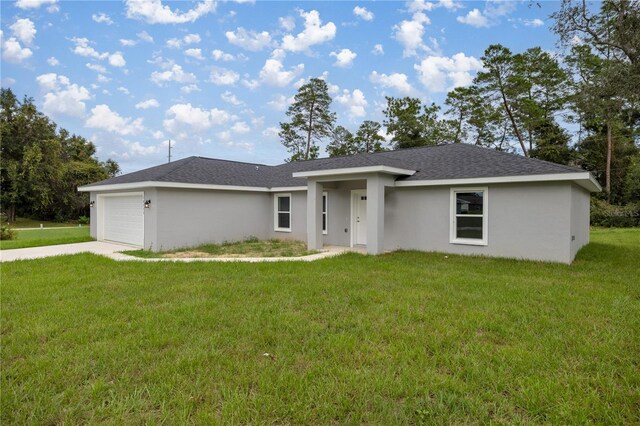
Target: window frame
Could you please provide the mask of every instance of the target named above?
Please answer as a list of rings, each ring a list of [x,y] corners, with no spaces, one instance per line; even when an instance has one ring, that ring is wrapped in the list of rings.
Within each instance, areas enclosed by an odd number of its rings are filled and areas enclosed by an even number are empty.
[[[452,187],[450,190],[450,244],[457,244],[468,245],[487,246],[488,244],[488,210],[489,206],[488,187]],[[471,192],[483,192],[483,211],[482,215],[459,215],[456,213],[457,201],[457,193],[468,193]],[[482,239],[466,238],[457,238],[457,220],[458,216],[469,217],[482,217]]]
[[[322,234],[324,235],[328,235],[328,194],[325,190],[322,195],[324,199],[323,206],[324,208],[322,212],[322,216],[324,219],[323,224],[325,225],[322,230]]]
[[[292,204],[292,197],[291,193],[283,193],[279,194],[274,194],[274,232],[292,232],[292,209],[293,211]],[[280,213],[289,213],[289,228],[282,228],[277,225],[279,225],[278,221]],[[289,211],[287,212],[279,210],[279,198],[289,198]]]

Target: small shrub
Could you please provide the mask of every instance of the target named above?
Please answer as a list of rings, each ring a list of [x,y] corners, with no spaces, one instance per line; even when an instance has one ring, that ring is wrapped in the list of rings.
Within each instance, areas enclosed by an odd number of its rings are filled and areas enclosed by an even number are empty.
[[[0,225],[0,240],[14,240],[16,237],[16,231],[9,227],[8,225],[4,224]]]
[[[90,222],[90,218],[86,216],[80,216],[78,219],[78,223],[82,225],[88,225]]]
[[[623,206],[611,205],[602,200],[592,199],[591,204],[591,226],[616,227],[636,227],[640,226],[640,203],[630,204]]]

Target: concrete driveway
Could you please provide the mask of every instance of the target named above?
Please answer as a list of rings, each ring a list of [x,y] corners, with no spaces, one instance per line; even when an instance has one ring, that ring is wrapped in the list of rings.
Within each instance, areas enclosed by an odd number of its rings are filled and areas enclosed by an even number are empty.
[[[130,246],[104,242],[93,241],[91,242],[56,245],[39,247],[5,250],[0,250],[0,262],[5,262],[17,260],[32,259],[42,258],[61,255],[66,255],[82,253],[86,252],[103,255],[111,254],[123,251],[136,249]]]

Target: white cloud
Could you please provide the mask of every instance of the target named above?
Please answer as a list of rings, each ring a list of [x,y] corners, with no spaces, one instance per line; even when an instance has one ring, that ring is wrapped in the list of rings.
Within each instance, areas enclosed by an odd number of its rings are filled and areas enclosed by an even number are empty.
[[[139,102],[135,106],[136,109],[144,109],[144,110],[152,108],[157,108],[160,106],[158,101],[156,99],[152,98],[147,100]]]
[[[419,10],[412,14],[412,20],[404,20],[393,27],[394,33],[394,37],[398,42],[402,44],[404,48],[403,53],[405,57],[416,55],[418,50],[423,50],[432,53],[433,49],[429,47],[424,43],[423,38],[425,31],[425,25],[430,25],[430,19],[420,10]]]
[[[414,68],[418,72],[421,83],[431,92],[444,92],[458,87],[467,86],[472,83],[473,78],[473,74],[482,69],[482,61],[472,56],[468,57],[463,53],[459,53],[450,57],[445,57],[431,56],[423,59],[419,65],[415,65]]]
[[[258,32],[244,29],[243,27],[238,27],[235,32],[231,31],[227,31],[225,35],[229,43],[250,51],[260,51],[270,46],[272,42],[270,34],[266,31]]]
[[[200,60],[204,60],[204,57],[202,56],[202,52],[200,48],[192,48],[185,50],[184,54],[187,56]]]
[[[236,58],[235,56],[229,53],[227,53],[219,49],[216,49],[212,51],[212,57],[217,61],[222,61],[227,62],[235,60]]]
[[[99,73],[107,73],[107,71],[105,67],[99,64],[87,63],[86,66],[89,69],[95,71]]]
[[[376,44],[371,52],[375,55],[384,55],[384,49],[382,44]]]
[[[245,134],[249,132],[250,132],[250,127],[244,122],[237,122],[229,129],[234,133],[241,134]]]
[[[137,141],[133,142],[126,141],[122,140],[123,144],[128,148],[130,154],[140,156],[144,156],[158,153],[161,149],[157,146],[144,146]]]
[[[295,36],[288,34],[283,37],[281,45],[282,49],[294,52],[308,52],[311,46],[323,43],[333,39],[336,34],[336,25],[332,22],[323,25],[318,11],[313,10],[309,12],[300,11],[300,16],[305,19],[304,26],[304,30]]]
[[[178,10],[174,11],[168,6],[162,4],[162,0],[150,0],[146,1],[132,0],[125,0],[126,10],[126,14],[128,18],[142,20],[150,24],[169,24],[193,22],[205,15],[214,12],[216,8],[216,2],[207,0],[197,4],[195,8],[183,12]]]
[[[16,38],[12,37],[5,41],[2,37],[2,33],[0,31],[0,38],[2,46],[2,58],[8,62],[15,63],[20,63],[25,60],[31,57],[33,54],[32,50],[26,47],[22,47],[20,43]]]
[[[127,64],[124,58],[121,53],[122,52],[116,52],[110,55],[108,60],[110,64],[111,65],[115,67],[123,67]]]
[[[48,115],[52,116],[65,115],[80,117],[84,115],[85,111],[85,101],[91,98],[89,91],[85,87],[75,84],[71,84],[69,79],[65,76],[53,73],[49,73],[38,76],[36,80],[41,90],[49,92],[45,94],[43,102],[43,112]]]
[[[202,90],[195,84],[190,84],[182,87],[181,86],[180,92],[183,93],[187,94],[198,91],[198,92]]]
[[[111,81],[111,79],[102,74],[98,74],[98,75],[96,79],[99,83],[106,83],[110,81]],[[103,92],[103,93],[108,94],[110,93],[105,89]]]
[[[347,108],[348,115],[353,118],[356,117],[362,117],[366,115],[366,111],[365,108],[367,107],[368,103],[362,91],[358,89],[352,90],[354,91],[350,93],[346,88],[341,95],[336,97],[336,101],[341,104]]]
[[[225,68],[219,67],[214,67],[211,72],[210,77],[211,82],[217,85],[232,85],[236,83],[240,78],[239,74],[231,70]]]
[[[100,53],[90,46],[90,41],[86,38],[73,37],[71,40],[75,45],[73,52],[78,55],[85,57],[91,57],[102,60],[108,57],[109,53]]]
[[[140,40],[151,43],[153,43],[154,40],[152,36],[147,33],[146,31],[142,31],[142,32],[136,34]]]
[[[470,25],[477,28],[486,28],[490,26],[488,18],[485,16],[483,14],[479,9],[475,8],[467,13],[467,15],[463,16],[458,16],[457,19],[458,22]]]
[[[123,86],[119,87],[118,86],[117,90],[126,95],[129,95],[130,93],[130,91],[125,87],[121,87]]]
[[[160,86],[162,86],[164,83],[173,81],[181,83],[192,83],[196,81],[196,77],[194,74],[183,71],[182,66],[175,64],[173,64],[170,69],[162,72],[154,71],[151,75],[151,81]]]
[[[104,23],[107,25],[111,25],[114,23],[113,22],[109,15],[108,15],[104,13],[101,13],[97,14],[93,14],[91,19],[97,23]]]
[[[58,0],[18,0],[16,3],[16,7],[20,8],[21,9],[35,9],[40,7],[45,4],[53,5],[53,4],[57,3]]]
[[[286,86],[304,71],[304,64],[299,64],[287,71],[285,70],[281,59],[283,56],[283,52],[277,49],[272,54],[272,58],[266,60],[265,64],[259,74],[259,78],[262,83],[275,86],[282,87]]]
[[[353,10],[354,15],[366,21],[372,21],[374,18],[374,13],[368,10],[364,7],[356,6]]]
[[[126,39],[120,39],[119,41],[122,46],[126,46],[129,47],[134,46],[138,43],[137,42],[136,40]]]
[[[391,88],[404,95],[410,96],[415,95],[415,91],[411,85],[408,81],[408,77],[402,73],[394,73],[389,75],[385,74],[380,74],[374,71],[370,75],[370,81],[376,84],[379,84],[384,87]]]
[[[545,24],[543,20],[536,18],[535,19],[529,20],[524,20],[523,22],[525,26],[536,27],[544,26],[544,24]]]
[[[16,80],[12,78],[8,77],[4,78],[2,78],[1,81],[2,86],[10,86],[16,83]]]
[[[47,59],[47,63],[51,66],[56,66],[60,65],[60,63],[58,59],[54,57],[50,57]]]
[[[121,135],[137,134],[145,130],[141,118],[135,119],[120,116],[117,112],[111,110],[109,106],[105,104],[100,104],[91,109],[91,114],[85,122],[85,127],[99,129]]]
[[[285,17],[280,17],[279,20],[279,26],[288,31],[292,31],[295,27],[295,21],[293,17],[289,16]]]
[[[180,39],[176,38],[172,38],[167,41],[166,45],[170,48],[178,49],[185,45],[196,44],[201,42],[201,37],[197,34],[188,34]]]
[[[343,49],[339,52],[331,52],[329,55],[336,58],[336,63],[335,61],[334,66],[345,68],[351,66],[353,61],[357,56],[357,54],[348,49]]]
[[[225,91],[222,95],[221,93],[221,98],[222,100],[235,106],[239,106],[243,104],[243,102],[238,99],[235,95],[229,91]]]
[[[500,22],[500,18],[509,14],[516,10],[517,2],[501,0],[487,0],[483,11],[480,11],[477,7],[467,13],[466,15],[457,17],[457,21],[478,28],[487,28],[496,25]]]
[[[275,110],[280,111],[284,111],[293,100],[293,98],[288,98],[282,94],[278,94],[273,96],[271,101],[267,102],[267,104],[273,108]]]
[[[280,131],[280,129],[276,127],[269,127],[265,129],[264,129],[262,133],[263,136],[268,137],[277,137]]]
[[[10,28],[13,34],[18,40],[27,45],[31,45],[36,36],[37,31],[33,22],[29,19],[17,19],[14,24],[11,25]]]
[[[196,132],[203,132],[214,126],[220,125],[229,121],[232,117],[227,111],[214,108],[210,110],[203,110],[188,103],[186,104],[176,104],[169,108],[165,114],[171,118],[163,119],[163,125],[166,130],[172,133],[177,133],[186,126]]]

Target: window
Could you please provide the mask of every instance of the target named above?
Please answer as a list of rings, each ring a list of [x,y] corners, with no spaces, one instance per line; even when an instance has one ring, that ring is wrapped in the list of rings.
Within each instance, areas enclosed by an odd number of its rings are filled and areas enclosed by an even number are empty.
[[[328,207],[328,197],[327,192],[323,192],[322,201],[322,231],[324,235],[328,234],[328,217],[327,213]]]
[[[462,189],[451,189],[451,233],[450,237],[451,243],[461,244],[482,245],[487,245],[487,188],[462,188]]]
[[[274,223],[275,231],[287,232],[291,232],[291,194],[279,194],[275,195],[274,202]]]

